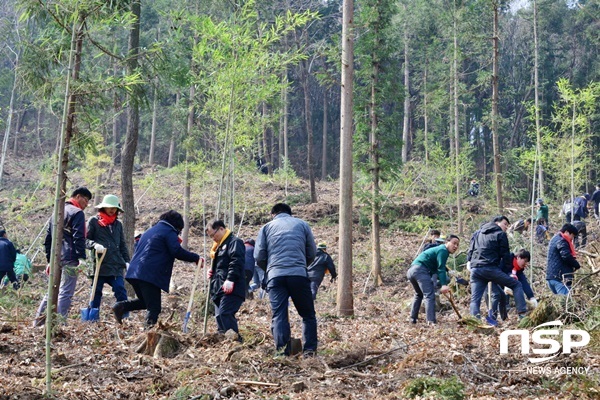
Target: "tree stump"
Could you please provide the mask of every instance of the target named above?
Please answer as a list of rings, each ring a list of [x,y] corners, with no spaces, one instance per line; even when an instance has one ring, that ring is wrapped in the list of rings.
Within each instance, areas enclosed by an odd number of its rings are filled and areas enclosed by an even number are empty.
[[[182,346],[178,340],[169,335],[155,331],[149,331],[143,341],[136,349],[136,353],[153,356],[155,358],[172,358],[178,353]]]

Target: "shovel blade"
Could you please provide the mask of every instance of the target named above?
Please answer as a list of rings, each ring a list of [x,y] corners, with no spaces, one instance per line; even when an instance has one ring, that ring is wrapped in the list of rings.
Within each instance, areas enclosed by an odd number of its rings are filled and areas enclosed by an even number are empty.
[[[96,308],[86,307],[88,308],[82,308],[81,311],[81,320],[84,321],[90,322],[94,322],[99,320],[99,310],[100,309]]]

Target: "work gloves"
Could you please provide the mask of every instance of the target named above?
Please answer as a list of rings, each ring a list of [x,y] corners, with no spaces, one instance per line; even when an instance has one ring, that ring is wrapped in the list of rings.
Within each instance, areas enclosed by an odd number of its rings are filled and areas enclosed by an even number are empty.
[[[532,309],[534,309],[538,306],[538,302],[536,298],[533,297],[528,300],[526,300],[527,306]]]
[[[225,294],[230,294],[233,292],[234,288],[234,282],[232,282],[228,280],[226,280],[223,285],[222,288]]]
[[[96,243],[94,244],[94,248],[96,252],[96,253],[101,254],[105,252],[106,252],[106,248],[102,245],[98,243]]]
[[[440,293],[447,293],[451,290],[450,289],[447,285],[443,285],[440,289]]]
[[[513,292],[511,288],[507,287],[504,288],[504,293],[508,296],[513,296]]]

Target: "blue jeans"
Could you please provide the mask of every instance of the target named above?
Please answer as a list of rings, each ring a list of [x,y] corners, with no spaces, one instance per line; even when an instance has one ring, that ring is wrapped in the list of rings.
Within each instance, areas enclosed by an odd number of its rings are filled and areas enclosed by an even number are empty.
[[[489,281],[504,287],[512,288],[515,301],[516,309],[519,314],[524,314],[527,309],[524,294],[521,283],[508,275],[495,266],[482,267],[472,268],[470,280],[471,286],[471,293],[470,314],[480,319],[480,305],[483,294]]]
[[[121,276],[99,276],[98,279],[96,288],[94,298],[91,304],[91,308],[99,308],[101,303],[102,295],[102,291],[104,284],[108,284],[111,287],[117,302],[124,301],[128,300],[127,295],[124,283],[124,278]]]
[[[407,272],[407,277],[415,290],[415,294],[413,300],[411,312],[411,318],[413,321],[417,321],[419,310],[424,297],[426,301],[425,306],[427,321],[434,323],[436,322],[435,309],[435,290],[430,272],[426,267],[414,263]]]
[[[293,304],[301,317],[303,326],[302,333],[304,345],[303,352],[316,352],[318,343],[317,332],[317,324],[316,317],[309,278],[300,276],[283,276],[270,279],[267,286],[272,312],[272,324],[271,328],[277,350],[282,351],[288,356],[290,352],[290,346],[291,332],[288,313],[289,298],[291,297]]]
[[[244,301],[243,298],[233,295],[224,295],[217,299],[217,302],[213,301],[215,308],[215,317],[219,334],[220,333],[224,333],[231,329],[232,330],[239,334],[238,323],[235,315]]]
[[[492,284],[492,302],[490,308],[492,310],[493,316],[497,319],[499,313],[502,320],[507,320],[507,314],[508,296],[504,292],[503,288],[496,284]]]
[[[324,278],[325,277],[320,278],[316,277],[314,278],[309,278],[310,282],[310,287],[312,295],[313,300],[316,300],[316,295],[317,297],[318,290]]]
[[[547,280],[547,284],[553,294],[560,295],[568,295],[570,291],[570,281],[566,284],[561,281],[555,280]]]

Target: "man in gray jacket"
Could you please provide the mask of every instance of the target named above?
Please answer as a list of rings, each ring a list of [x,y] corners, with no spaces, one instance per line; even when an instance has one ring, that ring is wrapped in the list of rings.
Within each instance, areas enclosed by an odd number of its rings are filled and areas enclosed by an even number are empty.
[[[311,264],[316,255],[316,248],[312,232],[308,224],[303,220],[293,217],[290,206],[283,203],[278,203],[273,206],[271,213],[273,220],[262,227],[258,234],[255,246],[254,255],[257,265],[266,271],[267,291],[269,296],[272,312],[272,330],[277,351],[290,356],[291,347],[290,342],[291,334],[288,313],[288,300],[290,296],[303,322],[303,338],[304,344],[303,351],[306,356],[315,355],[317,348],[317,323],[307,270],[307,266]]]

